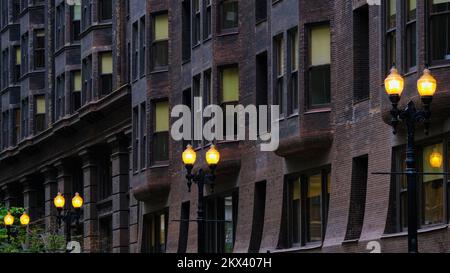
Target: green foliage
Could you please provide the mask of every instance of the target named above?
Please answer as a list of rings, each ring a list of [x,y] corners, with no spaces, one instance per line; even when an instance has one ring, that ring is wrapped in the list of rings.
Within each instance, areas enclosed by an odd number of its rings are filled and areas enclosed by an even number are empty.
[[[0,205],[0,253],[45,253],[64,252],[65,244],[65,240],[63,236],[51,233],[47,233],[41,228],[33,226],[24,227],[20,225],[20,217],[25,210],[22,208],[12,208],[8,210],[5,206]],[[4,225],[3,220],[8,211],[15,217],[14,225],[10,228],[12,235],[8,242],[7,230]]]

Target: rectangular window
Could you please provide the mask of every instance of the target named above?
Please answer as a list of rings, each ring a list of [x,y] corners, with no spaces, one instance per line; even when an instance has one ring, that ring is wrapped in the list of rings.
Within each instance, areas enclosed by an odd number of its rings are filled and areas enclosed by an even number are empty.
[[[168,15],[166,12],[161,14],[153,15],[153,28],[152,51],[152,70],[165,69],[168,65],[168,42],[169,38]]]
[[[211,29],[212,25],[211,18],[211,0],[203,0],[203,17],[204,15],[203,22],[203,39],[205,40],[211,37]]]
[[[29,125],[28,121],[29,109],[29,103],[28,98],[23,100],[22,99],[21,108],[21,126],[22,130],[21,133],[21,137],[24,138],[28,136],[29,134]]]
[[[99,7],[99,20],[102,21],[107,21],[112,19],[112,0],[100,0],[98,1]]]
[[[255,0],[255,20],[257,24],[267,19],[267,0]]]
[[[133,108],[133,115],[132,119],[133,125],[133,171],[136,172],[138,171],[138,159],[139,155],[138,151],[139,145],[139,111],[138,106],[137,106]]]
[[[192,113],[193,117],[192,120],[201,120],[202,114],[202,103],[196,107],[195,103],[195,99],[197,98],[201,98],[201,75],[199,74],[195,76],[194,77],[192,83],[193,96],[192,100],[194,104],[192,109]],[[201,141],[199,140],[193,140],[193,147],[197,148],[201,146]],[[195,135],[195,129],[192,125],[194,137]]]
[[[386,39],[385,44],[386,48],[385,52],[386,66],[386,70],[388,73],[392,66],[396,64],[396,7],[396,0],[386,0]]]
[[[98,177],[97,179],[98,183],[98,199],[99,201],[104,200],[108,198],[112,195],[112,161],[110,156],[108,153],[104,154],[99,155],[98,162],[98,169],[97,167]]]
[[[71,86],[71,97],[72,113],[73,113],[78,110],[81,106],[81,98],[82,82],[81,71],[73,71],[71,79],[72,79]]]
[[[238,27],[238,0],[220,0],[219,3],[219,20],[220,20],[219,24],[220,30],[219,32],[229,31],[233,31],[237,29]]]
[[[180,231],[179,236],[178,253],[186,253],[187,249],[188,238],[189,232],[190,211],[190,202],[188,201],[183,203],[182,202],[181,211],[181,216]]]
[[[288,103],[289,101],[288,108],[289,114],[297,113],[299,107],[298,84],[298,80],[299,58],[298,54],[299,48],[299,41],[298,32],[297,28],[288,31],[289,42],[289,46],[288,50],[289,54],[288,58],[289,62],[289,84]]]
[[[92,56],[88,56],[87,58],[83,59],[82,64],[82,80],[83,84],[82,89],[82,100],[83,104],[87,103],[92,97]]]
[[[192,98],[193,98],[191,89],[190,88],[183,91],[183,93],[182,103],[186,106],[192,111]],[[190,139],[183,139],[183,144],[182,150],[184,150],[189,144],[193,145],[192,138],[193,140],[193,130],[191,133]],[[193,124],[193,115],[192,112],[190,117],[185,117],[190,119],[191,124]]]
[[[275,37],[273,42],[274,72],[275,80],[274,78],[273,97],[273,105],[279,105],[280,109],[280,114],[284,114],[283,99],[283,90],[284,82],[285,64],[284,49],[283,34]]]
[[[164,211],[156,213],[149,214],[144,216],[144,234],[143,253],[166,253],[167,238],[168,224],[169,223],[168,210],[164,210]]]
[[[450,60],[450,0],[430,0],[431,7],[430,10],[430,44],[432,61]]]
[[[145,28],[146,23],[145,20],[145,16],[143,16],[140,20],[140,65],[140,75],[141,77],[145,76],[146,71],[145,70],[145,66],[146,54],[145,56],[146,51]]]
[[[407,7],[406,16],[406,55],[406,69],[408,70],[416,66],[417,60],[417,49],[416,32],[417,34],[416,25],[416,9],[417,7],[416,0],[407,0],[406,9]]]
[[[20,1],[22,0],[13,0],[13,19],[14,21],[18,19],[19,18],[20,10]]]
[[[46,128],[46,99],[44,95],[40,95],[35,97],[35,133],[43,132]]]
[[[137,80],[138,76],[138,62],[139,56],[138,37],[138,23],[137,20],[134,24],[133,22],[132,31],[132,43],[133,51],[132,49],[133,54],[132,67],[132,78],[133,80]]]
[[[82,12],[83,12],[82,20],[83,24],[82,25],[82,29],[85,30],[91,26],[92,20],[91,14],[92,8],[92,4],[90,0],[82,0],[82,4],[83,8]]]
[[[60,118],[65,115],[65,79],[64,75],[61,75],[56,78],[56,82],[55,103],[55,115],[57,121]]]
[[[108,217],[103,217],[99,219],[99,241],[100,253],[111,253],[112,251],[113,232],[112,217],[110,216],[106,216]]]
[[[45,31],[43,30],[37,30],[39,31],[35,31],[34,40],[34,69],[38,69],[46,67],[45,66]]]
[[[267,52],[263,52],[256,56],[256,105],[259,109],[260,106],[266,106],[269,104],[268,101],[268,61]],[[268,132],[269,124],[263,125],[258,122],[258,132]],[[267,114],[267,121],[270,120],[268,112]]]
[[[1,22],[1,26],[2,28],[6,26],[8,24],[9,18],[9,0],[5,0],[1,1],[2,18]]]
[[[156,164],[159,162],[166,162],[169,158],[169,106],[168,101],[162,101],[153,103],[153,135],[152,139],[153,143],[153,152],[152,163]]]
[[[2,114],[2,121],[1,119],[2,127],[2,149],[5,149],[9,147],[9,111],[4,111]]]
[[[182,60],[185,62],[190,60],[191,58],[191,15],[190,17],[191,11],[191,0],[183,0],[182,5]]]
[[[422,181],[422,199],[423,197],[422,206],[422,223],[424,226],[444,223],[444,176],[441,174],[434,174],[432,175],[424,175]],[[422,168],[424,173],[443,173],[444,171],[443,157],[444,151],[442,143],[439,143],[423,147],[422,152]]]
[[[203,76],[203,91],[202,95],[203,105],[202,111],[208,107],[209,105],[213,105],[213,94],[212,89],[213,91],[212,82],[212,74],[211,69],[204,71]],[[206,124],[206,122],[210,119],[204,118],[203,118],[203,124],[201,125]]]
[[[287,197],[288,203],[286,207],[288,218],[288,233],[289,245],[306,245],[310,243],[320,242],[324,239],[327,219],[330,190],[330,173],[328,168],[320,171],[302,174],[299,178],[292,179],[289,184]]]
[[[20,142],[21,130],[20,132],[21,120],[21,112],[20,108],[15,108],[13,111],[13,130],[12,141],[13,146],[15,146]]]
[[[309,43],[309,57],[308,80],[308,100],[310,108],[327,106],[331,102],[330,93],[330,79],[331,73],[330,69],[331,63],[331,48],[330,25],[321,25],[319,26],[314,26],[310,28]]]
[[[28,71],[28,33],[25,33],[21,38],[21,49],[22,53],[21,70],[21,75],[25,75]]]
[[[224,120],[224,124],[223,129],[226,136],[230,134],[227,131],[226,120],[230,120],[234,119],[234,129],[230,127],[234,132],[234,136],[237,132],[237,116],[232,113],[227,113],[226,108],[227,105],[237,105],[239,102],[239,69],[237,65],[229,66],[220,69],[220,104],[226,116]],[[234,116],[228,116],[232,114]]]
[[[215,197],[206,199],[206,208],[205,210],[207,219],[212,220],[206,224],[205,239],[207,253],[232,253],[234,247],[238,210],[238,192],[233,193],[233,194]]]
[[[2,89],[5,89],[9,84],[9,49],[5,49],[2,53],[1,68],[2,73],[0,74],[2,75],[1,84]]]
[[[15,48],[14,46],[14,67],[13,76],[13,80],[15,83],[19,82],[21,75],[21,60],[22,62],[21,55],[21,48],[20,46],[16,46]]]
[[[255,184],[254,202],[253,213],[253,218],[251,238],[250,242],[249,251],[251,253],[259,253],[263,233],[265,212],[266,198],[266,181],[262,181],[264,182],[259,182]]]
[[[140,165],[141,169],[145,169],[147,165],[147,117],[146,108],[146,104],[145,102],[141,104],[140,109],[140,137],[141,135],[140,144]]]
[[[71,25],[71,40],[72,42],[81,40],[80,39],[81,17],[81,5],[76,3],[72,6],[71,7],[71,20],[72,24]]]
[[[101,96],[107,95],[111,93],[112,91],[112,84],[113,64],[112,53],[110,52],[102,52],[104,53],[100,53],[100,85],[100,92]]]
[[[61,4],[56,7],[55,22],[55,27],[56,31],[55,36],[55,48],[58,49],[64,45],[65,41],[65,6],[63,1]]]
[[[192,6],[193,12],[192,10],[193,16],[192,21],[193,27],[193,31],[192,36],[193,34],[192,41],[194,47],[200,43],[201,31],[201,17],[200,0],[192,0],[193,2]]]

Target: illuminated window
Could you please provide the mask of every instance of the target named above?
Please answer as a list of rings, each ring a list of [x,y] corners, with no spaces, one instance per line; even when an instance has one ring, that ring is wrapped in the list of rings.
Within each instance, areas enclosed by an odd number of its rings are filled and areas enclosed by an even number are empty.
[[[169,160],[169,152],[168,148],[169,144],[169,106],[168,101],[161,101],[153,103],[153,136],[152,140],[153,142],[152,159],[152,163],[155,164]]]
[[[110,52],[105,52],[100,54],[100,95],[106,95],[112,92],[112,82],[113,64],[112,53]]]
[[[38,133],[44,131],[46,127],[46,100],[44,95],[40,95],[35,97],[35,132]]]
[[[168,16],[167,12],[162,14],[158,14],[153,16],[153,28],[152,51],[152,69],[154,70],[161,69],[165,69],[168,64],[168,45],[169,37]]]

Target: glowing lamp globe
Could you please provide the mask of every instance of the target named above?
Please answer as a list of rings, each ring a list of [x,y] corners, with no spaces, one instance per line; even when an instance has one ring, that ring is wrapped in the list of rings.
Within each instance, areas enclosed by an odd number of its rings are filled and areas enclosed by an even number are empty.
[[[432,76],[430,71],[429,69],[425,69],[423,74],[421,78],[419,79],[417,83],[418,91],[421,97],[430,97],[434,96],[435,93],[437,88],[437,84],[436,79]]]
[[[385,87],[386,93],[390,96],[401,96],[402,93],[404,88],[404,80],[402,77],[398,72],[398,71],[395,67],[393,68],[392,68],[390,73],[388,77],[385,80]]]
[[[6,216],[4,218],[4,222],[5,226],[12,226],[14,224],[14,220],[15,220],[13,216],[12,216],[10,212],[8,212]]]
[[[76,209],[78,209],[82,207],[84,202],[83,198],[78,194],[80,193],[76,193],[72,200],[72,206]]]
[[[65,199],[60,192],[59,192],[57,196],[54,199],[54,204],[57,209],[61,209],[64,208],[65,204]]]
[[[186,150],[182,153],[182,159],[184,164],[189,166],[193,166],[195,164],[196,160],[196,153],[194,149],[193,149],[191,145],[188,145]]]
[[[20,221],[21,225],[26,226],[30,223],[30,218],[29,216],[25,211],[21,217],[20,216]]]
[[[441,153],[437,152],[434,152],[430,155],[429,162],[431,166],[431,167],[436,168],[441,168],[443,163],[443,157]]]
[[[218,164],[220,160],[220,154],[215,147],[213,144],[206,154],[206,160],[208,165],[210,166],[214,166]]]

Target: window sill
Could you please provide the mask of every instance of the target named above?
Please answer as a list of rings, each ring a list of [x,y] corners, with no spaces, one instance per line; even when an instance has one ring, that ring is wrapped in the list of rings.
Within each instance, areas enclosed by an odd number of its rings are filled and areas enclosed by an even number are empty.
[[[299,246],[299,245],[284,249],[279,249],[275,250],[272,252],[270,253],[281,253],[298,252],[307,251],[321,249],[323,245],[321,241],[320,243],[310,243],[303,246]]]
[[[418,231],[419,234],[424,234],[436,231],[448,229],[449,225],[447,224],[439,224],[441,225],[436,225],[420,228]],[[408,235],[408,231],[402,231],[404,232],[400,232],[391,234],[386,234],[382,235],[381,239],[385,239],[403,237]]]
[[[322,108],[312,109],[305,112],[304,115],[314,114],[321,113],[327,113],[331,112],[331,108],[327,107],[328,108]]]
[[[169,167],[169,163],[157,163],[153,165],[148,168],[150,170],[165,168]]]
[[[164,68],[158,68],[153,71],[150,72],[150,75],[164,73],[168,72],[168,68],[166,67]]]
[[[223,37],[227,36],[238,35],[239,33],[240,32],[236,29],[231,29],[233,30],[224,31],[217,34],[217,37]]]
[[[355,100],[353,101],[353,105],[355,105],[359,104],[363,102],[369,101],[370,99],[370,95],[369,97],[362,99]]]
[[[288,120],[291,119],[295,118],[299,116],[299,114],[300,113],[296,112],[291,114],[287,117]]]
[[[203,43],[202,41],[203,44],[207,43],[212,40],[212,34],[207,37],[208,38],[203,39]]]
[[[262,24],[268,21],[268,19],[266,18],[262,19],[261,19],[257,21],[256,21],[255,25],[257,26]]]

